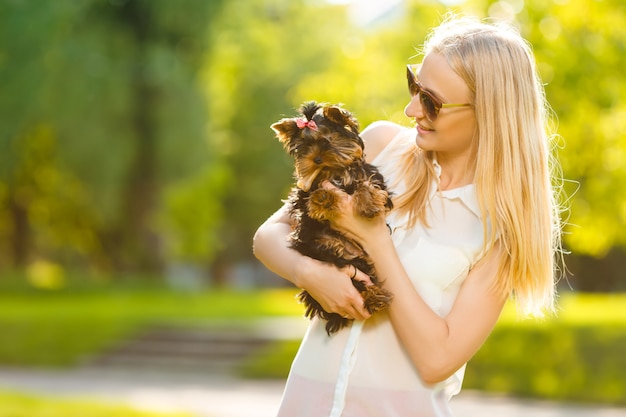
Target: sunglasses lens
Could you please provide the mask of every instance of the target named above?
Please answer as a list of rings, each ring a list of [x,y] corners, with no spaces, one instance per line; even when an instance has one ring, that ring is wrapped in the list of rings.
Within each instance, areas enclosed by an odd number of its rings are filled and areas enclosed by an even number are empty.
[[[410,94],[413,98],[419,94],[420,98],[420,102],[429,120],[434,122],[437,117],[438,113],[438,109],[432,97],[426,92],[421,89],[413,72],[409,67],[407,71],[408,86]]]
[[[420,101],[427,116],[429,120],[434,122],[437,117],[438,113],[437,108],[431,97],[425,92],[421,92],[420,97]]]
[[[419,92],[419,88],[412,74],[410,72],[407,74],[408,86],[409,92],[412,97],[416,96]]]

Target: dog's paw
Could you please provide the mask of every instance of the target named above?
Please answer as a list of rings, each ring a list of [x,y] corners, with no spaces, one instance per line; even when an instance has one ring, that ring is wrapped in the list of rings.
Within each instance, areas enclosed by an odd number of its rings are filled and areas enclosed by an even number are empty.
[[[354,204],[360,216],[371,219],[382,213],[386,213],[388,210],[388,206],[389,196],[388,192],[378,187],[374,186],[369,183],[367,183],[355,190],[354,197]]]
[[[310,196],[308,200],[308,213],[310,218],[320,221],[330,220],[339,210],[339,198],[334,191],[320,188],[314,191]]]
[[[387,308],[391,303],[393,299],[393,294],[387,290],[376,285],[369,285],[365,286],[365,290],[362,294],[364,298],[364,305],[368,312],[372,314],[376,312]]]

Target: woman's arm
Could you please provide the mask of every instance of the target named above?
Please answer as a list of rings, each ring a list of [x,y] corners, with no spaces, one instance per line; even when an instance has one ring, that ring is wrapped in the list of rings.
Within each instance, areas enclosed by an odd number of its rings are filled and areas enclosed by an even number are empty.
[[[440,317],[434,313],[418,294],[402,266],[392,245],[368,244],[369,252],[373,259],[379,275],[385,282],[385,287],[396,295],[389,309],[390,318],[396,332],[409,353],[423,380],[427,383],[437,383],[447,378],[472,357],[488,337],[496,323],[506,300],[506,296],[496,291],[494,286],[501,249],[496,247],[470,271],[464,282],[449,314],[445,317]]]
[[[405,347],[424,382],[432,384],[445,380],[471,358],[484,342],[496,323],[506,300],[505,294],[497,292],[494,285],[502,250],[498,243],[470,272],[463,284],[449,314],[445,317],[438,316],[424,301],[414,287],[398,256],[382,216],[371,220],[354,215],[344,215],[334,220],[336,226],[361,243],[370,256],[376,268],[377,275],[386,288],[394,294],[394,299],[389,308],[389,316],[396,332]],[[342,213],[352,212],[351,197],[346,194]],[[359,271],[356,279],[365,274]]]

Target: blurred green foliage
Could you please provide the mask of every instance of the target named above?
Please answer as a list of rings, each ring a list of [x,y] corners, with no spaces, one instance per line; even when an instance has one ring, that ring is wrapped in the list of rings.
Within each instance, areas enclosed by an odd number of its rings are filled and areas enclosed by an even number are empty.
[[[540,321],[517,321],[512,311],[506,311],[493,333],[467,366],[465,387],[482,390],[558,400],[585,401],[626,404],[626,357],[623,353],[626,345],[626,300],[625,296],[597,295],[565,296],[561,299],[561,310],[557,318]]]
[[[556,400],[601,402],[626,404],[623,393],[626,389],[626,359],[623,354],[626,343],[626,331],[624,325],[598,324],[589,325],[560,325],[529,327],[510,326],[502,325],[495,330],[483,347],[468,365],[465,383],[465,388]]]
[[[564,241],[574,254],[598,258],[625,246],[626,195],[621,184],[626,180],[626,106],[621,98],[626,95],[622,69],[626,67],[626,4],[620,0],[469,0],[463,1],[405,0],[372,21],[355,20],[352,5],[302,0],[181,0],[85,0],[0,2],[0,78],[3,92],[0,104],[0,270],[23,268],[38,260],[57,264],[66,269],[102,273],[165,271],[169,265],[190,264],[212,272],[213,279],[221,282],[231,265],[252,259],[250,244],[255,228],[280,205],[291,183],[292,164],[268,126],[282,117],[292,115],[303,100],[340,102],[355,113],[364,127],[378,118],[409,124],[402,111],[407,99],[403,68],[406,62],[419,62],[418,49],[428,31],[448,11],[512,20],[532,44],[548,97],[558,121],[559,156],[563,166],[565,205],[572,206]],[[619,282],[610,289],[626,287],[622,271],[614,270]]]
[[[161,269],[164,257],[180,256],[181,249],[175,238],[196,239],[178,219],[179,203],[185,200],[189,211],[200,210],[219,219],[219,209],[214,202],[222,186],[216,186],[209,200],[200,193],[195,200],[183,196],[200,181],[212,185],[220,174],[206,168],[213,160],[206,133],[207,107],[199,77],[211,44],[208,29],[221,1],[185,0],[185,7],[164,0],[100,1],[26,1],[0,3],[0,77],[3,81],[3,97],[0,101],[1,122],[0,135],[0,241],[4,242],[1,267],[21,267],[41,257],[70,267],[108,271]],[[209,257],[214,249],[211,222],[200,216],[196,227],[206,227],[203,258]],[[173,245],[162,244],[161,235],[174,235]],[[195,243],[189,256],[199,257]]]

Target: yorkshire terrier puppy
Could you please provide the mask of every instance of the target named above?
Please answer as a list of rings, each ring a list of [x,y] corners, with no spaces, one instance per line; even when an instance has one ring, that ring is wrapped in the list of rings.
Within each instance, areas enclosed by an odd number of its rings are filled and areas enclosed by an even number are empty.
[[[393,298],[390,292],[381,287],[373,265],[367,254],[357,242],[331,228],[329,220],[338,213],[340,198],[337,188],[351,195],[358,214],[367,218],[383,215],[393,208],[392,202],[383,177],[376,167],[366,162],[364,156],[364,144],[359,134],[359,124],[350,112],[338,106],[308,102],[301,105],[299,117],[282,119],[271,126],[287,152],[294,158],[296,186],[292,188],[288,200],[290,215],[293,222],[293,231],[290,236],[291,247],[309,257],[333,264],[340,268],[352,265],[368,275],[373,285],[366,285],[352,276],[352,283],[363,296],[365,308],[371,313],[387,308]],[[327,321],[325,328],[329,336],[344,327],[351,321],[338,314],[326,312],[312,296],[303,290],[298,297],[306,308],[305,316],[311,319],[316,316]],[[337,189],[326,189],[321,186],[327,181],[334,185]]]

